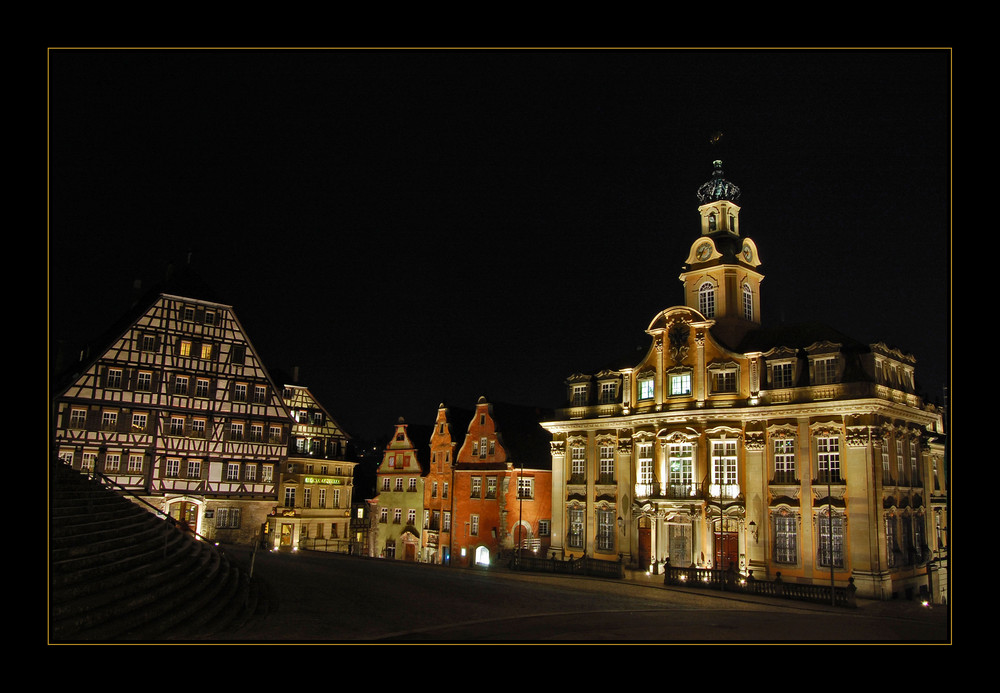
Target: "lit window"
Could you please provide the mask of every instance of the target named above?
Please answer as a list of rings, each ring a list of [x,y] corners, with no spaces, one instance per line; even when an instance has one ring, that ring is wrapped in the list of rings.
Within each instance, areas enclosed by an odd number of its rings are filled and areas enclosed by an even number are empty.
[[[749,284],[745,283],[743,285],[743,304],[744,318],[753,321],[753,295]]]
[[[602,509],[597,511],[597,549],[605,551],[613,551],[614,547],[614,537],[615,515],[613,510]]]
[[[485,459],[487,455],[487,438],[483,437],[480,441],[479,450],[479,455],[481,459]]]
[[[711,318],[715,316],[715,286],[710,282],[704,282],[699,289],[699,311],[707,318]]]
[[[844,517],[836,514],[822,513],[817,519],[819,534],[819,545],[817,551],[817,561],[820,566],[830,567],[832,562],[833,567],[843,568],[845,564],[844,547]]]
[[[479,515],[470,515],[470,534],[473,536],[478,536],[479,532]]]
[[[795,439],[776,439],[774,442],[774,480],[778,483],[794,483],[795,479]]]
[[[586,458],[586,449],[582,446],[575,446],[571,448],[571,483],[581,483],[585,480]]]
[[[112,431],[116,430],[118,421],[118,412],[114,411],[104,411],[102,414],[102,420],[101,427],[103,431]]]
[[[670,396],[676,396],[691,395],[691,373],[682,373],[680,374],[672,374],[669,379],[670,385]]]
[[[821,437],[816,440],[817,448],[817,456],[819,475],[819,481],[822,483],[837,483],[841,480],[840,471],[840,464],[839,441],[839,437]]]
[[[652,456],[653,448],[652,444],[644,443],[638,446],[637,458],[638,460],[638,483],[642,485],[651,486],[653,483],[653,461]]]
[[[694,495],[695,491],[693,484],[693,446],[688,443],[669,444],[668,456],[669,470],[669,480],[671,495],[677,497],[684,497]]]
[[[212,344],[202,344],[200,352],[200,358],[204,360],[211,359],[212,355]]]
[[[711,459],[712,469],[712,495],[716,497],[729,498],[734,498],[738,496],[739,490],[737,483],[737,446],[736,441],[712,441]]]
[[[192,350],[192,342],[189,340],[181,340],[179,350],[179,355],[185,357],[191,356]]]
[[[599,447],[599,467],[600,483],[613,483],[615,466],[614,455],[614,447],[610,445],[604,445]]]
[[[639,400],[651,400],[654,398],[655,388],[654,378],[650,377],[646,377],[638,380],[638,396]]]
[[[534,479],[531,477],[523,477],[519,476],[517,485],[518,495],[518,499],[526,499],[528,500],[533,499],[533,483]]]
[[[572,390],[572,406],[585,406],[588,402],[588,385],[575,385]]]
[[[797,562],[797,520],[794,516],[782,514],[775,514],[772,519],[774,531],[774,559],[776,563],[793,564]]]

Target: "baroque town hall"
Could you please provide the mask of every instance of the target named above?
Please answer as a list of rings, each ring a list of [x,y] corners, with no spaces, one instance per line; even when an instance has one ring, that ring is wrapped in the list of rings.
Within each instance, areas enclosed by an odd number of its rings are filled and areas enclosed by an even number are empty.
[[[843,585],[852,577],[860,597],[883,598],[945,589],[943,571],[938,571],[946,529],[946,474],[940,412],[923,404],[915,391],[914,358],[882,343],[864,344],[824,327],[766,329],[761,327],[761,262],[755,241],[740,235],[739,188],[725,178],[718,160],[712,178],[698,189],[700,228],[680,274],[685,302],[657,313],[645,329],[652,342],[644,358],[630,367],[575,374],[566,380],[569,405],[542,426],[552,433],[552,547],[557,557],[586,555],[656,569],[661,565],[733,568],[760,579]]]

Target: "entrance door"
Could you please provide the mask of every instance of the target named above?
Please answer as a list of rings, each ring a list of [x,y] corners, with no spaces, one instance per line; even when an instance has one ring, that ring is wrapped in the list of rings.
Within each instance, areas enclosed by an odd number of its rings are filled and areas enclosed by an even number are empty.
[[[735,568],[739,568],[738,539],[738,534],[735,532],[715,532],[715,567],[727,570],[731,566]]]
[[[197,504],[185,501],[178,501],[170,505],[169,510],[169,514],[176,522],[179,529],[186,532],[193,532],[197,530],[198,508]]]
[[[404,560],[407,561],[411,561],[411,562],[416,560],[416,548],[415,544],[408,542],[404,544]]]
[[[280,526],[280,548],[291,548],[293,537],[293,525],[289,523],[282,523]]]
[[[651,521],[647,516],[639,518],[637,545],[637,560],[639,566],[648,568],[652,564],[651,541]]]

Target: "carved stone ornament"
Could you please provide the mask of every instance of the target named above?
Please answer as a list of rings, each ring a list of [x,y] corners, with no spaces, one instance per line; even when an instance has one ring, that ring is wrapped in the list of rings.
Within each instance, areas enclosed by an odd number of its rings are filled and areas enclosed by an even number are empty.
[[[765,447],[765,435],[761,432],[747,432],[745,435],[745,439],[744,444],[746,449],[751,450],[763,450]]]
[[[632,438],[628,437],[620,437],[618,440],[618,445],[617,450],[619,454],[631,454],[633,446]]]
[[[565,441],[559,440],[550,441],[550,446],[551,454],[556,455],[564,455],[566,446]]]
[[[865,426],[849,426],[847,429],[846,438],[848,446],[857,448],[867,446],[871,439],[869,427]]]
[[[688,343],[690,336],[690,327],[685,323],[679,322],[674,324],[669,328],[668,335],[670,345],[669,354],[672,360],[676,363],[683,361],[687,356],[689,348]]]

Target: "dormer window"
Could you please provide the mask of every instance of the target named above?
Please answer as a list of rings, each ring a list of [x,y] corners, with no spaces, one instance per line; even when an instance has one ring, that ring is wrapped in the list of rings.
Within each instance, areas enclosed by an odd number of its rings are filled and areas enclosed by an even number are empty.
[[[585,406],[588,401],[588,385],[575,385],[572,389],[572,406]]]
[[[835,383],[838,379],[838,365],[836,357],[831,356],[813,359],[813,384],[819,385]]]
[[[638,389],[638,400],[652,400],[655,396],[655,382],[653,376],[650,374],[643,374],[637,379]]]
[[[731,363],[729,364],[720,364],[714,365],[709,367],[711,382],[711,387],[712,393],[734,393],[738,391],[738,366]]]
[[[611,404],[617,401],[617,383],[613,381],[609,382],[602,382],[600,388],[600,404]]]

